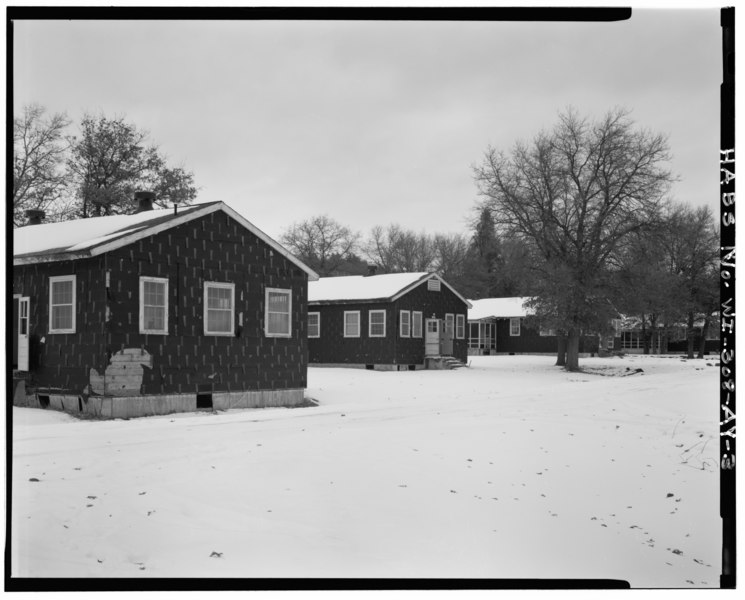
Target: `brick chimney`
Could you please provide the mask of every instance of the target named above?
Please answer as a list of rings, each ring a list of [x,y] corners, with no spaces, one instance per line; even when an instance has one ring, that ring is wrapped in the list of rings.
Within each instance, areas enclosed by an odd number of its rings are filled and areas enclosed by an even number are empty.
[[[138,206],[134,213],[136,214],[141,212],[153,210],[153,202],[155,199],[155,195],[153,192],[143,191],[135,192],[134,196],[138,203]]]
[[[41,224],[45,216],[45,211],[41,209],[29,209],[25,211],[25,215],[28,220],[27,225],[36,225]]]
[[[377,265],[371,263],[367,265],[368,271],[367,276],[375,276],[377,272]]]

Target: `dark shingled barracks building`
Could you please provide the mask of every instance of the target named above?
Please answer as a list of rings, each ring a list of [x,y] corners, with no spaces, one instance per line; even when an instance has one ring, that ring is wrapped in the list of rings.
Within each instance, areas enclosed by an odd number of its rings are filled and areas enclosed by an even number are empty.
[[[373,369],[410,370],[425,368],[453,368],[467,361],[467,337],[466,324],[469,302],[438,275],[429,273],[397,273],[380,275],[333,277],[322,278],[309,284],[308,332],[309,362],[316,365],[358,366]]]
[[[551,354],[557,352],[558,344],[556,330],[539,327],[528,319],[532,313],[525,303],[531,298],[519,297],[491,298],[470,301],[472,305],[468,313],[468,353],[472,355],[517,354]],[[581,337],[579,351],[583,353],[597,353],[599,341],[597,335],[586,335]]]
[[[48,407],[106,417],[130,417],[207,408],[218,409],[302,404],[307,380],[307,286],[317,275],[277,243],[221,201],[165,210],[152,210],[152,195],[142,192],[137,214],[100,217],[59,223],[33,224],[14,230],[12,366],[14,374],[14,402],[22,405]]]

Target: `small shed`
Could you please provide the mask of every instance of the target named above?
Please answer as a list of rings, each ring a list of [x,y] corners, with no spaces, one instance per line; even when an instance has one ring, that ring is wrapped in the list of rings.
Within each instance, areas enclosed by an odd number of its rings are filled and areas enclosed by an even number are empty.
[[[317,274],[222,201],[154,211],[145,197],[137,214],[98,217],[66,222],[28,225],[14,230],[13,303],[14,318],[12,363],[15,377],[24,383],[27,394],[17,396],[28,405],[59,408],[106,417],[129,417],[189,410],[302,404],[307,380],[307,285]]]
[[[418,272],[360,276],[328,277],[309,283],[308,342],[310,364],[325,365],[358,366],[373,369],[410,370],[425,368],[443,368],[461,365],[467,360],[466,318],[470,303],[448,283],[435,273]]]
[[[490,298],[470,301],[472,305],[468,312],[468,353],[472,355],[511,354],[547,354],[556,353],[558,346],[556,330],[539,327],[531,317],[533,313],[528,305],[530,297],[507,297],[505,298]],[[580,338],[580,353],[594,353],[598,351],[598,337],[593,335],[585,335]]]

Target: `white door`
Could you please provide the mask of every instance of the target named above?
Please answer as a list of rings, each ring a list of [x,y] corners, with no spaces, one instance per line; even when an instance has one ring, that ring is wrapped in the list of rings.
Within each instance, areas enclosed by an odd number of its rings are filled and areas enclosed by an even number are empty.
[[[425,356],[439,356],[440,352],[440,323],[438,319],[426,319],[425,324]]]
[[[19,301],[18,326],[18,371],[29,371],[29,319],[30,297],[21,297]]]

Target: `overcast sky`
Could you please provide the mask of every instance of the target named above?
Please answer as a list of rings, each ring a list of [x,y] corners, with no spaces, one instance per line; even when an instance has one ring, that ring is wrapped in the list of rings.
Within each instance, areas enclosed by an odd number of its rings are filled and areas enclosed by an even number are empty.
[[[628,107],[639,125],[668,135],[674,159],[671,166],[681,179],[674,189],[675,199],[695,205],[707,204],[718,214],[719,85],[721,81],[721,33],[719,9],[636,10],[630,21],[610,23],[230,21],[22,21],[14,23],[14,108],[36,101],[52,112],[64,111],[77,122],[85,111],[123,116],[148,132],[172,162],[194,171],[200,202],[222,200],[275,238],[291,223],[324,213],[365,234],[374,225],[395,222],[419,232],[465,232],[477,195],[471,169],[489,145],[507,149],[555,123],[559,111],[571,105],[584,115],[599,116],[614,106]]]

